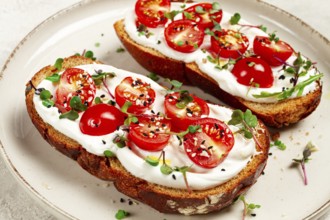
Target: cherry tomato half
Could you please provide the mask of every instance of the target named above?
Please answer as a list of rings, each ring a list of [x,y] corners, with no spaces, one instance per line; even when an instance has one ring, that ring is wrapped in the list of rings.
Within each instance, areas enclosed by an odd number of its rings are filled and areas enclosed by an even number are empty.
[[[66,112],[71,110],[70,101],[73,96],[79,96],[83,104],[87,106],[91,105],[94,99],[96,91],[96,87],[94,82],[90,75],[82,69],[74,68],[68,68],[62,73],[60,80],[59,85],[56,91],[56,99],[55,103],[56,107],[58,107],[61,112]]]
[[[80,121],[79,126],[82,133],[87,135],[96,136],[105,135],[114,132],[119,126],[123,125],[127,114],[122,113],[118,108],[108,104],[102,103],[100,104],[94,105],[88,108],[83,114]]]
[[[209,3],[200,3],[195,5],[194,5],[184,10],[183,17],[185,19],[189,19],[195,21],[199,26],[200,27],[204,29],[208,28],[212,29],[214,26],[214,22],[220,23],[223,13],[221,9],[217,10],[213,10],[213,5]]]
[[[211,49],[213,52],[221,57],[225,58],[229,58],[236,59],[244,54],[247,49],[249,45],[249,41],[247,37],[243,34],[239,32],[232,30],[222,30],[220,31],[215,31],[214,34],[216,35],[211,37]]]
[[[184,147],[187,154],[190,159],[196,164],[204,168],[213,168],[219,165],[227,156],[230,151],[234,145],[234,137],[231,131],[227,125],[223,122],[219,120],[211,118],[202,118],[194,123],[201,126],[201,132],[191,133],[186,134],[184,138]]]
[[[155,92],[150,86],[150,84],[144,82],[140,79],[134,79],[131,77],[127,77],[122,80],[122,81],[115,89],[115,99],[117,103],[121,108],[125,103],[127,101],[132,103],[132,105],[128,110],[129,113],[140,114],[144,112],[151,107],[155,100],[155,96],[156,96]]]
[[[273,75],[272,70],[268,63],[261,59],[256,57],[247,57],[237,61],[232,70],[233,75],[237,77],[237,82],[240,82],[239,83],[247,86],[251,86],[263,88],[268,88],[272,86],[273,84],[274,79]]]
[[[135,12],[138,18],[138,21],[146,26],[151,28],[155,28],[159,26],[164,26],[168,20],[165,16],[166,13],[170,12],[170,0],[138,0],[136,3],[135,8]]]
[[[193,52],[198,49],[203,42],[204,38],[204,30],[197,26],[197,25],[198,24],[191,20],[177,20],[172,22],[166,27],[164,32],[166,41],[169,47],[180,52],[185,53],[189,53]]]
[[[167,119],[161,116],[155,115],[142,115],[138,117],[138,122],[130,124],[128,137],[130,141],[131,141],[140,148],[144,150],[151,151],[158,151],[163,149],[167,144],[170,138],[171,122]]]
[[[253,47],[254,53],[258,55],[268,63],[269,65],[274,66],[278,66],[283,65],[284,62],[292,55],[294,50],[293,49],[290,45],[283,41],[279,40],[275,42],[276,41],[271,41],[269,37],[261,36],[256,36],[253,43]]]
[[[180,130],[187,130],[188,126],[192,124],[196,121],[201,118],[201,115],[208,116],[209,112],[209,108],[206,102],[198,97],[190,94],[183,94],[179,92],[174,92],[176,93],[168,94],[165,98],[164,105],[165,109],[165,113],[169,119],[170,118],[172,122],[172,126],[177,128]],[[185,98],[186,100],[188,95],[192,99],[189,103],[185,103]]]

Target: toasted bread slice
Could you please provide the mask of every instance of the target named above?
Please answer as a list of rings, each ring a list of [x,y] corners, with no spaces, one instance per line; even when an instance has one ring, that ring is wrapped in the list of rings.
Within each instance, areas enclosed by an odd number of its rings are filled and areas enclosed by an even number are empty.
[[[117,158],[111,158],[95,155],[88,152],[76,141],[68,137],[45,122],[42,119],[37,112],[33,100],[34,94],[40,82],[48,76],[52,75],[56,69],[52,66],[48,66],[43,68],[33,76],[26,86],[26,104],[28,113],[33,123],[45,140],[59,151],[72,159],[77,161],[79,165],[93,175],[104,180],[113,181],[117,189],[121,192],[137,200],[149,205],[159,211],[166,213],[179,213],[188,215],[195,214],[203,214],[221,209],[231,204],[240,195],[245,192],[255,183],[265,167],[268,156],[269,144],[269,134],[267,129],[263,123],[259,121],[258,127],[256,135],[259,145],[255,145],[258,152],[238,175],[226,182],[213,188],[205,190],[196,190],[189,192],[184,189],[176,189],[155,184],[136,177],[125,169]],[[67,68],[95,62],[90,59],[78,56],[72,56],[63,60],[63,70]]]
[[[122,43],[132,56],[136,59],[138,63],[149,71],[153,72],[165,77],[178,80],[188,84],[196,85],[205,91],[211,94],[235,108],[239,108],[243,110],[249,109],[263,121],[266,125],[279,128],[285,126],[296,123],[311,114],[317,107],[320,102],[322,91],[322,86],[320,82],[318,82],[318,88],[305,96],[291,99],[288,99],[274,103],[260,103],[246,100],[240,97],[234,96],[221,89],[216,81],[201,71],[198,67],[196,63],[186,63],[167,57],[160,52],[150,48],[142,46],[131,39],[125,30],[124,20],[119,20],[114,25],[117,34]]]

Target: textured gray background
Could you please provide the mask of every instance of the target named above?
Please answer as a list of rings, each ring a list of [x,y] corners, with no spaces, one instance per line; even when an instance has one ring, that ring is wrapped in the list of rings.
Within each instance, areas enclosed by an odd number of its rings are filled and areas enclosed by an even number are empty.
[[[0,0],[0,68],[3,66],[7,58],[18,43],[23,38],[37,25],[44,20],[58,11],[80,1],[74,0]],[[45,219],[54,220],[55,218],[45,210],[28,195],[22,187],[18,184],[5,165],[2,158],[0,156],[0,219]],[[330,14],[328,11],[330,7],[330,0],[264,0],[267,2],[275,5],[297,16],[312,26],[330,40],[330,30],[329,26],[330,18]],[[320,219],[325,220],[330,220],[330,214]]]

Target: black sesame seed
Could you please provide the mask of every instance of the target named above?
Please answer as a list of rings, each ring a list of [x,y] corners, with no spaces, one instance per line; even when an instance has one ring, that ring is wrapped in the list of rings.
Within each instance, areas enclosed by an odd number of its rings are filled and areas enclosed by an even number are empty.
[[[126,202],[125,201],[125,199],[121,198],[120,201],[122,203]]]
[[[99,97],[102,98],[106,97],[105,96],[105,94],[103,94]]]
[[[106,141],[102,140],[102,143],[105,144],[106,144]]]
[[[271,152],[267,155],[271,156],[273,154]]]
[[[173,174],[172,173],[172,177],[175,181],[176,180],[176,176]]]
[[[226,171],[223,167],[221,170],[222,171]]]
[[[255,213],[251,213],[251,216],[254,217],[257,215]]]
[[[279,78],[280,80],[284,80],[285,78],[284,74],[283,76],[282,74]]]
[[[129,200],[128,204],[131,205],[133,205],[133,201]]]

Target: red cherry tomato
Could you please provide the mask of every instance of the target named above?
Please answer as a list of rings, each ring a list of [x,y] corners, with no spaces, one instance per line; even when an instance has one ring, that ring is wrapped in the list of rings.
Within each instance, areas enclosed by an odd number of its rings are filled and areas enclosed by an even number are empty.
[[[204,168],[213,168],[219,165],[227,156],[230,151],[234,145],[234,137],[231,131],[225,123],[216,119],[210,118],[202,118],[194,123],[201,126],[201,132],[191,133],[186,134],[184,138],[184,147],[187,154],[190,159],[196,164]]]
[[[101,104],[93,105],[86,110],[83,114],[80,121],[79,126],[82,133],[85,134],[95,136],[105,135],[114,132],[119,126],[123,125],[127,114],[122,113],[120,110],[113,106],[108,104],[103,103]]]
[[[155,100],[155,96],[156,96],[155,92],[150,86],[150,84],[144,82],[140,79],[134,79],[131,77],[126,77],[115,89],[115,99],[117,103],[121,108],[125,103],[127,101],[132,103],[132,105],[128,110],[129,113],[140,114],[144,112],[151,107]]]
[[[290,45],[283,41],[279,40],[277,42],[273,41],[271,41],[269,37],[261,36],[256,36],[253,43],[253,47],[254,53],[258,55],[268,63],[269,65],[274,66],[278,66],[283,65],[283,64],[292,54],[294,50],[293,49]]]
[[[165,115],[172,120],[173,124],[172,126],[177,128],[180,130],[187,130],[188,126],[200,119],[202,115],[207,116],[209,113],[209,108],[206,102],[198,97],[190,94],[183,94],[179,92],[174,92],[176,93],[168,94],[165,98],[164,104],[165,110]],[[193,99],[188,103],[184,104],[184,100],[187,95]]]
[[[131,123],[129,130],[128,138],[136,145],[140,148],[144,150],[151,151],[158,151],[163,149],[169,141],[170,135],[169,133],[171,129],[171,122],[167,119],[161,116],[155,115],[142,115],[138,117],[138,123]]]
[[[173,49],[183,53],[189,53],[193,52],[198,49],[203,42],[204,36],[204,30],[197,26],[197,25],[194,21],[188,20],[177,20],[172,22],[166,27],[164,32],[166,41],[169,47],[173,48]]]
[[[229,58],[236,59],[244,54],[247,49],[249,45],[249,41],[247,37],[241,33],[233,30],[223,30],[219,31],[215,31],[215,38],[213,35],[211,38],[211,49],[213,52],[221,57],[225,58]]]
[[[221,9],[217,10],[213,10],[213,5],[209,3],[200,3],[195,5],[194,5],[184,10],[183,17],[185,19],[189,19],[195,21],[200,27],[204,29],[208,28],[212,29],[214,26],[214,21],[218,23],[220,23],[223,14]]]
[[[61,112],[66,112],[71,110],[70,101],[73,96],[79,96],[83,104],[90,106],[93,102],[96,91],[96,87],[94,82],[90,75],[82,69],[74,68],[67,68],[61,76],[59,85],[56,91],[56,99],[55,103],[56,107],[58,107]]]
[[[164,26],[167,22],[168,19],[165,16],[165,14],[170,12],[170,0],[138,0],[135,5],[135,12],[138,18],[138,21],[146,26],[151,28],[155,28],[159,26]]]
[[[237,82],[240,82],[239,83],[247,86],[251,86],[263,88],[268,88],[272,86],[273,84],[274,79],[273,75],[272,70],[268,63],[261,59],[256,57],[247,57],[237,61],[232,70],[233,76],[234,74],[237,78]]]

